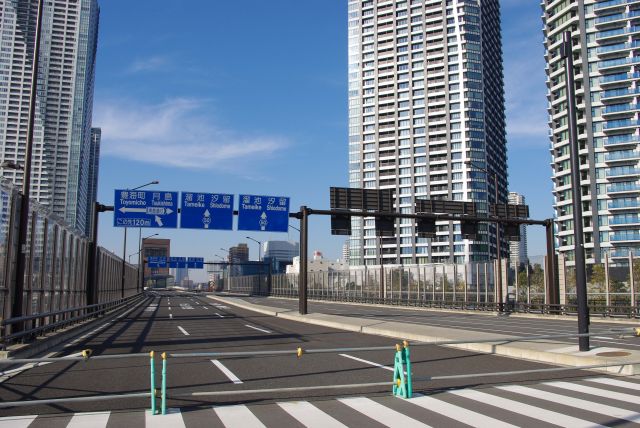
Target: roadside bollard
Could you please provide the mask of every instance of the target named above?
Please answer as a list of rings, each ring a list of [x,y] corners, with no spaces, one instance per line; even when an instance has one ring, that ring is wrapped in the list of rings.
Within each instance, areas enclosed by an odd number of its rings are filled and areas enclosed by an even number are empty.
[[[412,394],[411,371],[411,367],[409,355],[409,346],[407,341],[405,340],[402,347],[400,344],[396,344],[396,351],[394,365],[393,390],[393,395],[405,398],[411,398]],[[405,366],[407,374],[405,378]]]
[[[161,353],[162,359],[162,373],[161,396],[161,411],[162,415],[166,415],[166,374],[167,360],[167,356],[166,352]]]
[[[151,414],[154,415],[156,414],[156,403],[155,380],[155,372],[154,355],[154,351],[150,351],[149,355],[150,357],[150,386],[151,408]]]

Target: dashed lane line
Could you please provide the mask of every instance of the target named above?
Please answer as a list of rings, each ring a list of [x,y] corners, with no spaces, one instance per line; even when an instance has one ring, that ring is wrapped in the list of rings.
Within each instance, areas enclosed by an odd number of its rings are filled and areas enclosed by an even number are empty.
[[[253,326],[246,324],[245,325],[246,327],[263,332],[268,334],[273,332],[263,329]]]
[[[183,327],[179,326],[178,325],[178,329],[185,335],[188,336],[190,335]]]
[[[243,382],[232,372],[218,360],[212,359],[211,362],[221,371],[235,384],[242,384]]]

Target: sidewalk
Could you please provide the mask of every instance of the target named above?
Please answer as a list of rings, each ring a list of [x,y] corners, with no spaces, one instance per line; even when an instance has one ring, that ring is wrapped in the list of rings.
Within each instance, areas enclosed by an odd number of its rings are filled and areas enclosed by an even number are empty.
[[[640,362],[640,351],[607,347],[595,347],[587,352],[578,352],[578,345],[569,345],[565,342],[550,340],[542,340],[522,342],[511,342],[508,336],[498,334],[422,325],[348,317],[318,313],[310,313],[302,316],[295,310],[279,308],[274,306],[254,304],[244,301],[242,297],[223,296],[206,296],[209,298],[244,309],[285,319],[344,330],[421,342],[458,341],[462,340],[467,341],[495,339],[495,342],[445,345],[471,351],[487,353],[521,359],[567,366],[582,366],[604,364],[608,366],[594,370],[618,374],[631,375],[640,374],[640,364],[631,364]]]

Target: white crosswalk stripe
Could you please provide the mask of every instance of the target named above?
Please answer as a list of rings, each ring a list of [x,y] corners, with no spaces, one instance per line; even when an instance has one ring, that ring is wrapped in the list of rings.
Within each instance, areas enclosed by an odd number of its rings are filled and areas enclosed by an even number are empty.
[[[582,427],[587,428],[604,427],[595,423],[541,408],[523,403],[513,400],[504,398],[475,390],[459,390],[449,392],[453,394],[489,405],[506,409],[513,412],[560,426],[570,428],[575,428]]]
[[[308,428],[346,428],[346,425],[341,423],[331,416],[325,413],[310,403],[303,401],[296,402],[291,402],[277,403],[280,407]]]
[[[194,424],[199,426],[215,424],[216,415],[225,428],[251,428],[282,427],[292,425],[294,420],[308,428],[343,428],[349,426],[367,426],[367,417],[385,426],[408,428],[416,427],[429,428],[429,423],[441,426],[444,422],[435,423],[429,415],[437,414],[455,423],[475,427],[509,428],[515,426],[538,427],[542,422],[565,427],[600,427],[599,423],[629,422],[640,425],[640,408],[636,407],[640,384],[607,377],[582,379],[574,382],[556,381],[543,382],[537,385],[505,385],[485,388],[481,390],[472,389],[450,390],[430,396],[417,395],[410,399],[399,399],[388,396],[372,399],[364,397],[339,398],[331,405],[302,401],[295,401],[245,405],[215,406],[209,410],[192,413],[187,417],[177,409],[169,409],[168,415],[152,415],[146,410],[143,423],[140,418],[142,411],[126,413],[133,419],[127,427],[143,426],[153,428],[185,428]],[[67,420],[66,428],[105,428],[115,412],[92,412],[72,414],[0,417],[0,428],[28,428],[31,424],[63,426]],[[604,404],[599,398],[607,398]],[[566,396],[565,391],[574,391]],[[123,414],[117,417],[122,422]],[[495,414],[490,409],[496,408]]]
[[[499,389],[524,395],[568,406],[586,410],[616,418],[638,423],[640,420],[640,413],[595,402],[561,395],[528,387],[514,385],[512,386],[498,386]]]
[[[446,402],[435,398],[424,396],[420,396],[406,400],[410,403],[458,421],[474,427],[484,428],[489,426],[497,428],[503,427],[506,428],[516,426],[496,419]]]
[[[110,412],[92,412],[88,413],[77,413],[73,416],[71,420],[67,426],[67,428],[101,428],[106,427],[110,414]]]
[[[543,384],[573,391],[585,393],[597,396],[635,404],[640,404],[640,397],[634,395],[605,390],[606,389],[596,388],[574,383],[556,381],[558,382],[547,382]]]
[[[429,426],[390,408],[383,406],[372,400],[365,397],[357,397],[355,398],[350,398],[338,399],[344,404],[371,418],[388,427],[397,427],[401,426],[404,428],[424,428]]]
[[[214,410],[226,428],[266,428],[254,414],[244,405],[237,405],[233,406],[228,406],[214,407]]]

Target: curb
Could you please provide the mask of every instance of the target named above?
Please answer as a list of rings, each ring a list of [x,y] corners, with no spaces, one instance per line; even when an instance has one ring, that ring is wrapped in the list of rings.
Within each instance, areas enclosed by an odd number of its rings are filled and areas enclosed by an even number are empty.
[[[475,343],[444,345],[440,345],[459,349],[539,362],[567,366],[593,365],[606,363],[611,365],[593,370],[614,374],[629,375],[640,374],[640,367],[629,363],[623,359],[594,356],[581,356],[564,353],[551,352],[543,349],[534,349],[511,345],[504,345],[502,340],[498,339],[494,343]],[[321,314],[311,314],[303,316],[292,310],[276,310],[272,307],[258,305],[218,296],[207,296],[208,298],[244,309],[289,320],[366,334],[396,338],[400,336],[405,339],[427,343],[454,339],[450,337],[444,337],[431,336],[418,333],[408,333],[382,326],[377,326],[380,322],[355,318],[349,318],[350,323],[345,323],[335,319],[339,316],[330,316],[334,320],[313,318],[308,315],[323,315]],[[567,342],[537,341],[544,346],[567,347]],[[387,324],[391,322],[383,322]]]

